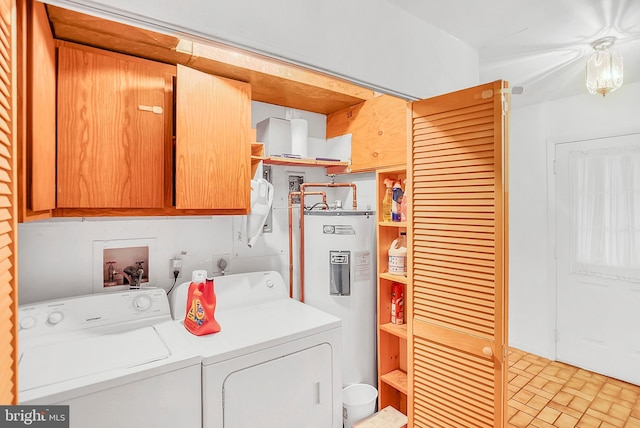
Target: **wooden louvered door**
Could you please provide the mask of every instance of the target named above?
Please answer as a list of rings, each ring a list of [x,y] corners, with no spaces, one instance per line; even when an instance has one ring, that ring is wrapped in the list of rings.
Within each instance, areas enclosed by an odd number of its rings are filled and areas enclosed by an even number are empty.
[[[15,67],[13,51],[15,3],[11,0],[0,0],[0,170],[0,405],[17,404],[17,331],[16,327],[17,299],[15,251],[16,233],[16,191],[15,132],[16,128],[15,111]]]
[[[411,104],[412,148],[409,158],[409,180],[412,190],[408,230],[410,251],[409,282],[412,286],[409,329],[409,417],[415,427],[448,428],[482,428],[503,426],[505,408],[506,364],[507,205],[506,138],[507,113],[502,107],[507,105],[509,95],[503,93],[507,83],[499,81]]]

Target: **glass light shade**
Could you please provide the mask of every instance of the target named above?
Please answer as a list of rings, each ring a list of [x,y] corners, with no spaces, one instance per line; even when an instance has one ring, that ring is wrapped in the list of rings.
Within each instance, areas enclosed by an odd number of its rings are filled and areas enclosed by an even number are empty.
[[[619,52],[615,49],[610,49],[616,39],[615,37],[605,37],[605,38],[594,41],[591,45],[595,51],[588,59],[586,65],[586,86],[590,94],[599,94],[604,95],[617,89],[623,84],[623,59]]]

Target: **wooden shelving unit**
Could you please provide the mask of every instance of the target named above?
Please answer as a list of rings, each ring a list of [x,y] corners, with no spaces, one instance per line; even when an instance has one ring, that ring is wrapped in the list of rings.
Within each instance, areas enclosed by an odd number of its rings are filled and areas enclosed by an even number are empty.
[[[378,268],[377,277],[377,299],[378,373],[379,409],[390,405],[407,415],[407,324],[391,324],[391,291],[394,283],[399,283],[405,285],[405,303],[410,290],[406,277],[388,273],[388,250],[393,240],[399,237],[401,232],[406,232],[407,222],[394,222],[382,221],[382,203],[386,189],[383,181],[387,178],[404,181],[406,177],[406,168],[399,168],[381,169],[376,172],[378,222],[377,223],[377,264]]]

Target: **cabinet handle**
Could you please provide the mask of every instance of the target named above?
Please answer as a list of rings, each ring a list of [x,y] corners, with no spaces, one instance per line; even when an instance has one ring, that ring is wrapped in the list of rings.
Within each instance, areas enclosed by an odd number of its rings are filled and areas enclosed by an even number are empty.
[[[493,352],[491,348],[489,347],[485,347],[482,349],[482,353],[486,356],[489,357],[493,356]]]
[[[139,105],[138,108],[141,111],[147,111],[152,112],[155,114],[162,114],[163,112],[163,108],[160,106],[153,106]]]

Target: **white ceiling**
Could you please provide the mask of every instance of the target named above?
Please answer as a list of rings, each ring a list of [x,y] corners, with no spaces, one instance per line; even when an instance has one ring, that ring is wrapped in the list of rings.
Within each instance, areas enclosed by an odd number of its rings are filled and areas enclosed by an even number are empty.
[[[563,97],[587,93],[584,83],[584,68],[587,56],[593,51],[589,43],[599,38],[610,35],[618,37],[615,47],[619,49],[624,61],[624,83],[640,82],[640,0],[399,0],[386,0],[395,5],[464,41],[478,51],[480,64],[480,83],[501,79],[507,80],[511,86],[524,86],[525,94],[512,97],[514,105],[525,105]]]

